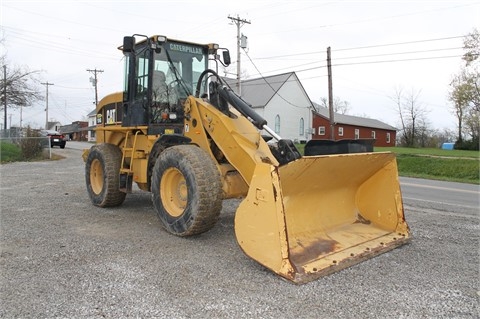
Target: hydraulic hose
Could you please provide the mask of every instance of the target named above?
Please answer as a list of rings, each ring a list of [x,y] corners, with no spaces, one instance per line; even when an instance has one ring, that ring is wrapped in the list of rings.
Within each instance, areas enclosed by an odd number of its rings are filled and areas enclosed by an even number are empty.
[[[229,87],[223,86],[219,91],[220,96],[227,100],[229,103],[243,115],[249,119],[258,129],[262,129],[266,126],[267,122],[264,118],[259,115],[251,106],[240,97],[233,92]]]
[[[254,111],[252,107],[240,97],[234,93],[231,89],[226,86],[222,86],[218,91],[219,95],[223,98],[243,115],[249,119],[258,129],[262,129],[267,125],[267,121]],[[200,92],[201,84],[205,75],[209,73],[214,75],[221,82],[221,78],[214,70],[208,69],[201,73],[196,89],[195,96],[198,97]]]

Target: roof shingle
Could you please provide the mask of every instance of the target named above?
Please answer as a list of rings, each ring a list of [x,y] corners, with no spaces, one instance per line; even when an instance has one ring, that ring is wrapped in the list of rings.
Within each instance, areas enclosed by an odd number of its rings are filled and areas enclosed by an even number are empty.
[[[356,116],[347,115],[343,114],[335,113],[334,116],[334,122],[337,124],[343,124],[357,126],[390,130],[396,130],[398,129],[378,120],[374,119]],[[324,118],[329,119],[329,110],[326,108],[315,103],[314,104],[316,109],[316,113]]]

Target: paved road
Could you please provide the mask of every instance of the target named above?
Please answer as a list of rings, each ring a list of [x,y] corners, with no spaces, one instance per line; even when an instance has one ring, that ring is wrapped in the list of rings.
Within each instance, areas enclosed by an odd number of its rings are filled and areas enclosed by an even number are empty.
[[[177,238],[163,231],[152,209],[149,193],[138,191],[129,195],[121,208],[102,209],[91,206],[85,190],[81,153],[74,142],[67,143],[67,149],[54,151],[67,156],[64,160],[0,165],[1,218],[0,291],[0,318],[119,318],[123,317],[162,318],[454,318],[478,318],[480,293],[479,270],[480,217],[474,204],[479,193],[461,193],[468,198],[451,203],[443,195],[425,201],[420,191],[451,192],[461,186],[443,183],[440,190],[421,180],[402,180],[407,219],[414,235],[412,243],[345,270],[301,286],[294,285],[281,279],[246,257],[236,243],[233,230],[233,218],[238,201],[225,201],[219,222],[211,231],[195,238]]]
[[[430,180],[401,177],[400,179],[404,201],[415,205],[424,205],[429,203],[439,205],[451,210],[460,207],[469,210],[474,214],[478,213],[480,198],[480,191],[478,185],[460,183],[446,182]]]

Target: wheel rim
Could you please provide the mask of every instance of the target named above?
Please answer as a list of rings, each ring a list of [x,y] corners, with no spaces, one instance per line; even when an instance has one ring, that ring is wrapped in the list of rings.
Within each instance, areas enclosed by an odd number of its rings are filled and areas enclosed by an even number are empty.
[[[174,168],[168,168],[164,173],[161,179],[160,188],[160,195],[162,203],[168,214],[174,217],[178,217],[183,214],[184,210],[187,205],[188,195],[188,191],[186,181],[182,173],[178,169]]]
[[[96,195],[100,194],[103,188],[104,180],[104,174],[102,164],[99,159],[94,159],[91,164],[90,171],[90,184],[92,188],[92,190]]]

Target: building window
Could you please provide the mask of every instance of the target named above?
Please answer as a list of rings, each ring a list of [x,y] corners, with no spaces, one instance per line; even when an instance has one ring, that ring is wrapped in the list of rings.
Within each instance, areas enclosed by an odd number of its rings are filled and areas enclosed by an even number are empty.
[[[325,126],[320,126],[318,130],[318,134],[321,135],[325,135]]]
[[[338,136],[343,136],[343,127],[338,127]]]
[[[299,133],[300,136],[303,136],[304,134],[304,119],[302,118],[300,118]]]
[[[371,136],[374,140],[376,137],[376,132],[372,130],[371,135]]]
[[[390,133],[387,133],[386,138],[386,143],[388,143],[389,145],[390,141]]]
[[[279,134],[280,132],[280,116],[278,115],[276,115],[275,120],[275,133]]]
[[[360,138],[360,134],[359,129],[355,129],[355,139],[359,139]]]

